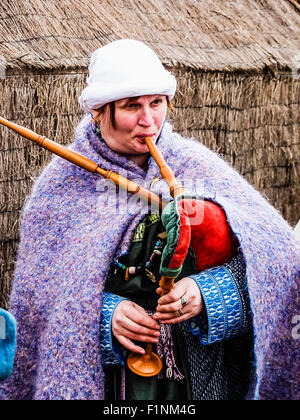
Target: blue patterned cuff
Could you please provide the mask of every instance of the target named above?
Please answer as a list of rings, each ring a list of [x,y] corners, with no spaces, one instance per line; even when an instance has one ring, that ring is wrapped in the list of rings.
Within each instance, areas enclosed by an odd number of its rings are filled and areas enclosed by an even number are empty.
[[[246,324],[243,297],[240,292],[232,272],[227,264],[221,266],[215,267],[190,276],[197,284],[201,292],[206,308],[206,317],[201,315],[190,320],[189,325],[191,330],[194,335],[199,335],[200,342],[204,345],[208,345],[235,337],[240,334]]]
[[[114,343],[111,326],[113,314],[118,304],[122,301],[127,299],[109,292],[104,292],[103,299],[100,322],[100,349],[102,360],[102,364],[105,366],[124,366],[124,358],[118,345]]]

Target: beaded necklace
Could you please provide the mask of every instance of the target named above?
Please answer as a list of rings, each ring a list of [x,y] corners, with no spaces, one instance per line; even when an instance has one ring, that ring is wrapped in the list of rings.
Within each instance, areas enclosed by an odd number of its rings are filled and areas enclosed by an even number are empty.
[[[166,232],[162,232],[157,235],[158,239],[155,244],[153,251],[149,259],[146,263],[135,266],[127,266],[122,263],[117,259],[114,263],[115,270],[114,271],[114,275],[116,275],[118,270],[124,271],[124,278],[126,282],[131,278],[129,277],[144,272],[151,281],[155,283],[156,279],[154,275],[151,271],[154,263],[158,262],[158,259],[161,258],[162,251],[165,245],[167,234],[166,236]]]

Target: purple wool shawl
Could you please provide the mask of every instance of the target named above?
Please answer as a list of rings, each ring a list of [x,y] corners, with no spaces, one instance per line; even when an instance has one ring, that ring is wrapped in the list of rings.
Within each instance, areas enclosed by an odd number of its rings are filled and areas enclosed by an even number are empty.
[[[99,323],[104,283],[113,259],[127,251],[135,228],[148,211],[147,206],[139,205],[132,196],[123,193],[123,206],[120,197],[114,202],[114,188],[106,190],[109,182],[56,156],[39,177],[24,207],[20,243],[10,302],[10,310],[17,320],[18,330],[16,359],[12,376],[0,385],[0,399],[72,399],[95,400],[104,398],[104,375],[101,363],[99,339]],[[185,191],[204,195],[222,206],[233,231],[238,238],[247,263],[247,274],[255,338],[255,374],[248,399],[300,399],[299,339],[292,334],[294,316],[300,315],[300,260],[299,244],[294,238],[291,228],[274,208],[247,182],[217,155],[193,139],[186,139],[173,132],[170,124],[166,122],[157,144],[176,177],[184,183]],[[70,148],[96,162],[102,167],[122,174],[150,189],[152,179],[160,174],[152,156],[145,172],[133,162],[111,151],[97,133],[90,117],[86,115],[77,128],[75,141]],[[152,191],[166,193],[167,187],[161,180],[152,186]]]

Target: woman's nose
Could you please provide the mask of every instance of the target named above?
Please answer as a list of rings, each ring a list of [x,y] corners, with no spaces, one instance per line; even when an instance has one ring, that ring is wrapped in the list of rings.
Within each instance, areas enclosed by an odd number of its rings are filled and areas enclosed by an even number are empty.
[[[142,108],[144,109],[141,109],[139,117],[139,121],[138,121],[140,125],[146,126],[150,126],[152,125],[154,120],[153,117],[151,110],[152,109],[146,108]]]

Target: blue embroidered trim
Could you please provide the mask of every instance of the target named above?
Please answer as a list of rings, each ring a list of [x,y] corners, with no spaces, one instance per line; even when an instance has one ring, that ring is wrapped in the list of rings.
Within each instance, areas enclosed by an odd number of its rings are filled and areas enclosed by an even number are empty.
[[[113,343],[113,339],[111,327],[112,319],[115,310],[118,304],[122,301],[127,299],[109,292],[104,292],[103,299],[100,321],[100,349],[102,360],[102,364],[105,366],[124,366],[124,358],[119,347]]]
[[[240,333],[244,323],[244,315],[242,299],[234,277],[229,269],[225,266],[220,266],[212,268],[191,276],[197,284],[201,292],[206,308],[207,317],[199,316],[192,319],[189,323],[190,329],[194,335],[199,335],[200,342],[204,345],[208,345],[235,337]]]

